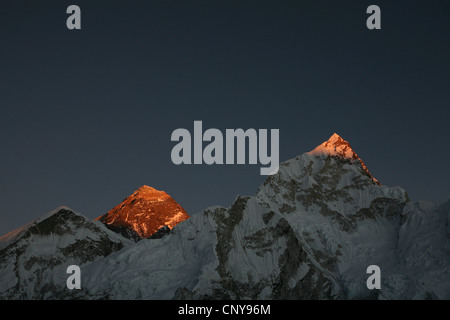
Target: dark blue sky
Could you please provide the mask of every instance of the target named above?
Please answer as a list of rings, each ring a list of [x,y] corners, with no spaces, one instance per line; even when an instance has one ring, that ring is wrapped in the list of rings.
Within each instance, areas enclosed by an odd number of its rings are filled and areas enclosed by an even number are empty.
[[[259,175],[260,165],[173,165],[169,154],[175,143],[170,141],[171,132],[179,127],[193,131],[193,120],[202,120],[204,128],[276,128],[280,130],[280,160],[284,161],[312,149],[336,132],[349,142],[376,178],[386,185],[404,187],[412,199],[442,202],[450,198],[450,128],[450,1],[443,1],[169,1],[7,1],[0,4],[0,202],[0,235],[5,233],[61,205],[67,205],[91,218],[102,215],[144,183],[167,192],[191,214],[211,205],[230,205],[237,194],[253,195],[265,177]],[[382,30],[369,31],[366,27],[366,9],[371,3],[381,6]],[[69,31],[66,27],[66,8],[71,4],[80,5],[82,30]]]

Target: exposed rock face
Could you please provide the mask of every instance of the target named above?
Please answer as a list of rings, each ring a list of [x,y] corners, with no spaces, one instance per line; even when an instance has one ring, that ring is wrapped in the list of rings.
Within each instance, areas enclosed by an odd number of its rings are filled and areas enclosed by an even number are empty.
[[[367,167],[362,160],[355,152],[351,147],[349,143],[340,137],[338,134],[334,133],[327,141],[318,146],[307,154],[313,155],[329,157],[330,156],[335,158],[348,159],[354,162],[359,162],[363,170],[363,174],[367,174],[376,184],[381,185],[381,183],[371,175]]]
[[[450,258],[449,224],[450,210],[448,205],[435,205],[423,203],[410,203],[405,190],[399,187],[392,188],[380,185],[368,172],[353,150],[334,135],[325,146],[334,152],[311,152],[282,163],[277,174],[269,177],[254,197],[237,197],[230,208],[216,207],[209,208],[181,223],[170,234],[159,240],[142,241],[86,268],[88,275],[95,267],[104,270],[100,277],[86,279],[86,285],[91,287],[89,298],[109,294],[111,299],[273,299],[409,299],[425,297],[449,299],[450,281],[448,277]],[[382,269],[382,290],[371,291],[366,287],[367,267],[374,264]],[[336,149],[330,141],[336,141]],[[416,244],[416,236],[421,240]]]
[[[101,223],[92,221],[66,207],[61,207],[14,231],[0,238],[0,299],[54,299],[67,298],[71,296],[71,291],[66,289],[66,282],[68,275],[66,271],[68,266],[74,264],[82,266],[108,255],[132,243],[131,242],[109,230]]]
[[[170,233],[170,228],[166,226],[164,226],[162,227],[148,238],[149,239],[160,239],[166,235]]]
[[[229,208],[211,207],[181,222],[173,229],[169,231],[173,215],[161,222],[152,239],[144,239],[135,243],[113,233],[97,221],[87,222],[77,216],[52,219],[42,224],[33,224],[0,240],[0,297],[109,299],[428,299],[450,299],[450,202],[441,205],[422,202],[410,202],[404,188],[382,186],[370,174],[357,155],[342,138],[334,134],[322,147],[282,163],[278,173],[268,178],[254,196],[238,196]],[[148,211],[141,209],[160,203],[172,203],[165,194],[148,187],[130,196],[107,217],[111,223],[133,221],[139,225]],[[82,289],[75,293],[66,291],[63,259],[82,263]],[[368,290],[366,269],[371,265],[379,265],[382,276],[381,290]],[[113,253],[109,246],[119,246],[127,241],[122,249]],[[95,232],[88,226],[97,222],[102,228]]]
[[[118,205],[105,214],[95,219],[100,221],[113,231],[117,232],[130,239],[137,240],[150,237],[165,225],[170,229],[174,228],[180,222],[185,220],[190,217],[183,208],[171,197],[165,192],[144,185],[137,190]]]

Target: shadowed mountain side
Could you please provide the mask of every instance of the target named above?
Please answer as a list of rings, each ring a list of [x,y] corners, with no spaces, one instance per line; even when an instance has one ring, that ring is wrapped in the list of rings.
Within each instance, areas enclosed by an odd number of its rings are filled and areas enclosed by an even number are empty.
[[[157,190],[151,187],[144,185],[129,196],[121,203],[102,216],[95,218],[112,230],[119,233],[128,238],[136,240],[148,238],[165,226],[171,229],[176,226],[179,222],[186,220],[189,216],[183,208],[171,197],[166,192]]]

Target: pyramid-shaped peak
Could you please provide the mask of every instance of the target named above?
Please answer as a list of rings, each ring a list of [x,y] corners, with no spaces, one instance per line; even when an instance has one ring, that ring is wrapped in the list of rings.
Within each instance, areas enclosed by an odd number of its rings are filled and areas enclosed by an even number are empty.
[[[81,224],[88,220],[86,217],[66,206],[60,206],[53,210],[42,215],[36,219],[31,221],[24,225],[0,237],[0,250],[6,246],[10,242],[19,237],[27,231],[31,230],[36,234],[49,233],[47,234],[53,233],[57,234],[69,229],[70,225],[69,220],[77,224]]]
[[[341,138],[342,139],[339,135],[340,134],[334,133],[333,134],[330,138],[329,140],[333,140]]]
[[[340,142],[342,141],[346,142],[339,134],[335,133],[333,133],[333,134],[328,140],[328,142],[333,142],[331,143]]]
[[[158,190],[154,188],[147,185],[145,185],[141,186],[139,189],[138,187],[138,191],[158,191]]]
[[[338,156],[343,158],[354,159],[358,158],[357,154],[353,151],[349,143],[336,133],[334,133],[329,139],[308,153],[314,155],[318,155],[322,154],[325,155]]]

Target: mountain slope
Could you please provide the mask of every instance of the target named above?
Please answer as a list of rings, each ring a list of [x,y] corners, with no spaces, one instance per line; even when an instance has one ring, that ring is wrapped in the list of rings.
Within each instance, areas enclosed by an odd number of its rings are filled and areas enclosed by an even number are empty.
[[[281,164],[278,173],[268,178],[253,197],[238,196],[230,207],[210,207],[181,222],[161,239],[144,239],[135,243],[127,240],[105,228],[101,223],[87,221],[69,212],[69,217],[33,227],[35,223],[4,237],[0,242],[0,297],[73,299],[298,299],[450,299],[450,202],[440,205],[423,202],[410,202],[404,188],[383,186],[370,175],[366,167],[347,142],[335,134],[318,148]],[[81,263],[81,290],[69,291],[65,289],[65,266],[70,260]],[[369,290],[366,286],[368,265],[378,265],[381,270],[381,290]],[[139,202],[139,197],[129,197],[123,207]],[[116,251],[99,244],[121,248]],[[120,218],[127,222],[127,217],[124,213]],[[101,229],[93,232],[93,225]]]
[[[130,241],[105,228],[101,223],[92,221],[66,207],[61,207],[0,238],[0,298],[5,299],[56,299],[69,296],[71,292],[65,288],[68,275],[66,271],[68,266],[74,264],[81,266],[112,253],[132,243]]]
[[[354,162],[359,162],[363,170],[376,184],[381,185],[381,183],[371,175],[367,167],[362,160],[354,151],[351,147],[349,143],[343,139],[335,132],[328,140],[309,152],[308,154],[318,156],[333,157],[337,158],[348,159]]]
[[[186,220],[189,216],[183,208],[171,197],[165,192],[144,185],[137,190],[118,205],[105,214],[96,219],[103,223],[112,230],[119,233],[128,238],[136,240],[150,237],[165,226],[171,229],[176,226],[179,222]]]

